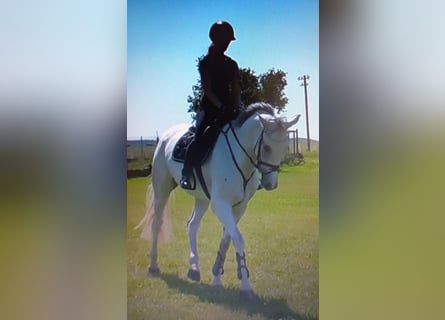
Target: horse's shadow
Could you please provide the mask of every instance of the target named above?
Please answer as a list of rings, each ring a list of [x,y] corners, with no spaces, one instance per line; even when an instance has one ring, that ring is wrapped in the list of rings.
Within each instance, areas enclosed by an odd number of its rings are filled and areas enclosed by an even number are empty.
[[[195,283],[180,278],[176,275],[172,274],[162,274],[158,277],[167,284],[169,288],[176,290],[182,293],[182,294],[193,295],[199,298],[201,302],[221,304],[234,310],[243,310],[250,315],[256,314],[260,314],[267,318],[274,319],[293,319],[297,320],[308,319],[307,317],[303,317],[291,310],[284,299],[266,299],[259,297],[259,301],[252,303],[241,303],[239,297],[239,290],[231,288],[217,288],[209,284]]]

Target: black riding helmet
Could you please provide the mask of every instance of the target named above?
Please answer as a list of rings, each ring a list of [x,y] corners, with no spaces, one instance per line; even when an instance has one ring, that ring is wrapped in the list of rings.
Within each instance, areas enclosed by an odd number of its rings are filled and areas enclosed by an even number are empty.
[[[217,21],[211,27],[209,32],[209,36],[213,43],[224,41],[229,41],[236,40],[234,34],[234,30],[233,28],[228,22],[224,21]]]

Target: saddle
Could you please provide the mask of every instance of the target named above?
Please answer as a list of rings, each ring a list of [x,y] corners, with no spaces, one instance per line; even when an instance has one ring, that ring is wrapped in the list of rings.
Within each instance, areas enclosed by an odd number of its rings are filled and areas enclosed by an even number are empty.
[[[193,140],[195,133],[195,129],[197,129],[193,126],[192,126],[183,135],[177,142],[174,148],[173,153],[173,160],[177,162],[184,162],[185,160],[186,151],[188,147]]]
[[[196,154],[194,155],[197,160],[196,163],[198,166],[202,166],[206,161],[211,153],[216,143],[219,134],[222,128],[215,126],[210,126],[205,129],[202,138],[201,136],[200,142],[197,146]],[[179,162],[184,162],[187,149],[190,144],[194,139],[196,127],[192,126],[182,136],[177,142],[174,148],[172,157],[174,161]]]

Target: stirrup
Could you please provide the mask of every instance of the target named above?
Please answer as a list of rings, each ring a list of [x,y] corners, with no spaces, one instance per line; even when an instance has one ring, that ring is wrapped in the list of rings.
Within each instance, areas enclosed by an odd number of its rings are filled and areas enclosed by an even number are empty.
[[[196,183],[193,175],[191,176],[182,176],[181,181],[180,179],[180,184],[183,189],[190,190],[195,190],[196,188]]]

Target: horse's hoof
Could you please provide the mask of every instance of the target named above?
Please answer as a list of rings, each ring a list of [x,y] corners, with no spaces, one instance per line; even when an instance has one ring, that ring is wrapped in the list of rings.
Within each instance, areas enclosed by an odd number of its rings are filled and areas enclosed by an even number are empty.
[[[212,284],[213,287],[216,288],[223,288],[223,286],[222,282],[215,282],[215,280]]]
[[[160,271],[159,267],[149,267],[148,270],[148,274],[154,276],[158,276],[160,275]]]
[[[218,290],[223,290],[224,288],[222,283],[213,283],[212,286],[215,290],[220,291]]]
[[[253,291],[254,290],[241,290],[240,293],[240,301],[243,303],[255,303],[259,301],[259,299]]]
[[[224,285],[218,285],[211,287],[213,288],[213,292],[217,294],[221,294],[225,292],[225,290],[223,286]]]
[[[200,273],[201,272],[196,270],[190,269],[189,270],[187,276],[190,280],[198,282],[201,280]]]

